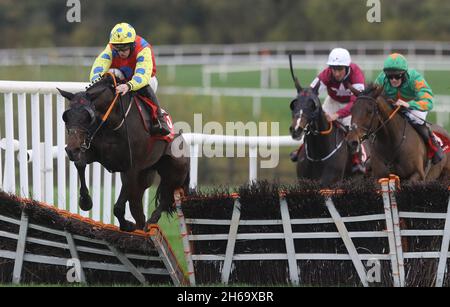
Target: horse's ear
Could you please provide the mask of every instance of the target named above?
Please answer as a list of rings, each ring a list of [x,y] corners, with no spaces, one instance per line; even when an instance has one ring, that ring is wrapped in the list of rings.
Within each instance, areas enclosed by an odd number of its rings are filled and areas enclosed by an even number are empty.
[[[86,92],[87,97],[92,101],[98,98],[107,88],[105,87],[97,87],[99,88],[94,88]]]
[[[377,98],[383,94],[384,88],[382,85],[374,85],[373,98]]]
[[[62,96],[68,100],[71,101],[75,96],[75,94],[62,90],[58,88],[57,89],[61,95]]]

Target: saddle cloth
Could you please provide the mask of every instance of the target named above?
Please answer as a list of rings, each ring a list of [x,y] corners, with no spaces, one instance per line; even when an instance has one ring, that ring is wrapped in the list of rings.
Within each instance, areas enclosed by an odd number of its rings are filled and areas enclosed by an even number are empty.
[[[134,101],[139,111],[142,122],[145,130],[150,134],[150,129],[151,129],[150,125],[155,125],[157,122],[157,106],[153,102],[153,101],[146,97],[139,95],[134,96]],[[175,132],[173,122],[170,114],[161,108],[161,111],[167,124],[170,129],[171,133],[168,135],[164,136],[156,134],[151,136],[152,139],[165,141],[169,143],[173,141],[175,136]]]

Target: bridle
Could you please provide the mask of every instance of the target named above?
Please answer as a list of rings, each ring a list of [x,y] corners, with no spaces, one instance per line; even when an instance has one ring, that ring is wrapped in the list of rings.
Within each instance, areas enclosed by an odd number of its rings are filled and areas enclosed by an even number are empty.
[[[90,116],[91,120],[89,125],[87,128],[79,126],[75,128],[67,128],[68,135],[78,134],[80,130],[85,132],[85,137],[80,147],[81,151],[85,152],[90,149],[92,142],[109,117],[116,104],[119,99],[122,106],[122,98],[119,92],[114,97],[109,106],[105,114],[101,117],[101,121],[97,125],[97,118],[95,114],[95,106],[91,100],[86,96],[86,94],[82,96],[81,101],[74,107],[65,111],[63,115],[63,119],[67,111],[74,109],[79,109],[86,110]],[[122,127],[125,121],[125,119],[128,115],[133,104],[130,99],[130,103],[126,113],[124,113],[123,121],[112,131],[116,131]],[[114,87],[115,89],[117,85],[117,81],[115,75],[112,73],[108,72],[104,75],[106,76],[108,75],[112,77]]]
[[[322,130],[312,128],[319,117],[321,111],[320,104],[317,100],[318,100],[318,97],[314,97],[316,98],[311,98],[314,102],[317,108],[316,110],[311,113],[311,115],[307,116],[307,122],[305,126],[303,128],[300,124],[302,118],[304,113],[303,109],[301,107],[297,114],[295,114],[298,119],[297,121],[297,125],[294,127],[295,131],[299,130],[300,128],[304,133],[306,135],[312,134],[315,135],[330,135],[333,129],[333,123],[328,121],[329,127],[327,130],[320,131]],[[306,94],[302,94],[300,95],[305,95],[306,97]]]
[[[399,105],[389,116],[387,120],[383,120],[378,107],[377,106],[377,100],[370,96],[358,96],[358,97],[355,103],[359,100],[366,99],[372,102],[373,110],[369,126],[369,128],[362,127],[358,127],[357,123],[353,123],[348,131],[353,131],[357,129],[361,129],[365,132],[359,139],[360,143],[361,143],[368,139],[373,137],[391,121],[401,108]],[[378,121],[382,124],[377,127],[374,127],[375,116],[378,116]]]

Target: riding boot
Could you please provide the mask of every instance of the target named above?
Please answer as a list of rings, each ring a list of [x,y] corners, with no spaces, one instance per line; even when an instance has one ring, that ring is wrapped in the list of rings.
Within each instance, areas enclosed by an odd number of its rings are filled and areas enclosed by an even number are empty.
[[[444,157],[444,153],[440,145],[435,138],[431,130],[426,123],[422,125],[413,124],[413,126],[422,138],[427,146],[433,152],[432,163],[435,164],[439,163]]]
[[[146,86],[138,91],[138,94],[142,95],[150,99],[157,107],[157,125],[153,127],[153,131],[163,136],[169,135],[171,132],[169,127],[168,126],[160,107],[159,100],[158,100],[156,95],[153,90],[150,86]]]

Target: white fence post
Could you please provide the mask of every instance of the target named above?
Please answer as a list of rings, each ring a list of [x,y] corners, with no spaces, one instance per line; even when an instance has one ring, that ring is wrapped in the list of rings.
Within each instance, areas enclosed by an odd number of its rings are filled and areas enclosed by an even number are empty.
[[[54,196],[53,167],[53,128],[52,121],[53,123],[52,100],[52,94],[44,94],[44,116],[45,120],[44,124],[45,128],[44,130],[45,136],[44,164],[45,180],[45,201],[49,204],[53,204]]]
[[[57,137],[57,176],[58,184],[57,188],[58,192],[58,208],[61,209],[66,210],[67,206],[66,199],[67,199],[66,194],[66,163],[65,140],[65,125],[62,119],[62,115],[65,109],[65,100],[61,95],[57,95],[56,117]]]
[[[40,99],[39,94],[32,94],[31,99],[32,128],[32,144],[33,156],[32,160],[33,184],[33,194],[32,196],[34,200],[42,201],[42,193],[41,170],[41,148],[40,119]]]
[[[5,165],[5,173],[4,188],[5,192],[11,193],[15,193],[15,179],[14,142],[14,124],[13,101],[13,93],[5,93],[5,126],[6,142]]]
[[[93,202],[92,217],[94,220],[99,221],[101,218],[101,164],[97,163],[94,163],[93,168],[92,190],[92,198]]]
[[[198,184],[198,160],[200,144],[198,144],[194,143],[190,145],[190,188],[192,189],[196,189]]]
[[[254,96],[253,99],[253,116],[255,119],[260,117],[261,113],[261,103],[262,99],[261,96]]]
[[[69,170],[69,182],[70,197],[69,204],[70,212],[75,213],[79,212],[78,211],[78,175],[77,170],[74,164],[75,163],[70,163]]]
[[[27,134],[27,125],[19,124],[19,157],[20,179],[20,195],[23,197],[29,197],[28,167],[27,151],[28,147]],[[18,95],[18,122],[20,123],[27,122],[27,114],[26,99],[26,95],[22,93]]]
[[[252,183],[257,181],[258,173],[258,148],[257,144],[251,144],[249,148],[249,182]]]

